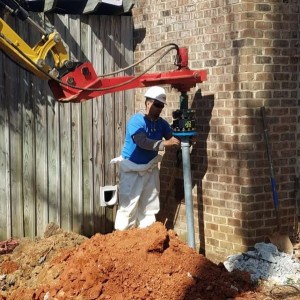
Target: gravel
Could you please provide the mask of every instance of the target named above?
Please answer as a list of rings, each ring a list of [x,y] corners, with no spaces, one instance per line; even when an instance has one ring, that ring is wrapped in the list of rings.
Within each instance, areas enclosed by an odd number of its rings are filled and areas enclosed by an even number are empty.
[[[252,282],[257,282],[260,280],[266,280],[274,282],[276,284],[300,284],[300,265],[299,260],[283,252],[279,252],[276,246],[270,243],[256,243],[253,250],[235,255],[228,256],[226,261],[224,263],[225,268],[230,272],[237,269],[249,272],[251,275]]]

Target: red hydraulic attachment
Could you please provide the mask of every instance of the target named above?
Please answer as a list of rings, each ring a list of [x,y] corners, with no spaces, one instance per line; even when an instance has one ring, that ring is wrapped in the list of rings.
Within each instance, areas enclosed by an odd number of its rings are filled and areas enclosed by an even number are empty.
[[[146,87],[158,85],[170,84],[172,88],[174,88],[181,92],[187,92],[198,83],[204,82],[207,78],[206,71],[200,70],[190,70],[188,67],[188,57],[187,48],[179,48],[177,62],[178,70],[168,71],[170,72],[146,74],[139,76],[125,76],[105,78],[99,78],[94,69],[91,63],[87,62],[82,64],[73,71],[69,72],[60,79],[60,81],[52,80],[49,81],[49,85],[55,98],[59,101],[68,102],[66,101],[81,102],[106,94],[136,88]]]

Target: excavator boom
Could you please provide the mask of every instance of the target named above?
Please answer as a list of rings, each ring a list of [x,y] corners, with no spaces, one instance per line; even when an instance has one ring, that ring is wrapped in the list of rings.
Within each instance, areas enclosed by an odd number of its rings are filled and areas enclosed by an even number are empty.
[[[163,85],[167,84],[181,92],[187,92],[198,83],[200,83],[206,80],[206,72],[202,70],[197,71],[186,68],[175,70],[169,72],[145,74],[141,76],[124,76],[105,78],[100,78],[97,76],[91,63],[88,62],[81,65],[61,78],[59,82],[50,79],[49,83],[50,87],[55,98],[59,101],[67,101],[80,102],[106,94],[141,87],[147,87],[157,85]]]
[[[176,61],[177,69],[169,72],[143,74],[135,76],[120,76],[110,77],[98,76],[90,62],[76,62],[70,61],[68,53],[58,32],[54,30],[51,32],[47,32],[32,20],[26,10],[18,4],[17,0],[0,0],[0,8],[4,9],[22,21],[26,21],[37,28],[42,34],[41,39],[35,46],[31,47],[0,17],[0,49],[15,61],[28,70],[43,80],[47,80],[54,96],[58,101],[67,102],[80,102],[106,94],[141,87],[145,87],[168,84],[174,88],[181,92],[187,92],[198,83],[200,83],[206,80],[206,71],[200,70],[190,70],[188,66],[188,53],[186,48],[180,48],[176,45],[172,43],[173,49],[177,49],[177,57]],[[47,65],[46,59],[50,53],[54,66]]]

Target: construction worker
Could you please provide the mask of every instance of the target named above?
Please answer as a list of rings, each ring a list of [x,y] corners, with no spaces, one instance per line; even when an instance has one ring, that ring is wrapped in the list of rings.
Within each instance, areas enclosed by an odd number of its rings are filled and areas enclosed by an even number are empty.
[[[166,94],[164,88],[157,86],[153,86],[146,91],[145,96],[145,112],[139,112],[132,116],[127,124],[125,142],[122,151],[121,156],[111,161],[118,162],[120,167],[119,196],[119,205],[116,216],[115,225],[115,230],[123,230],[134,227],[144,228],[150,225],[156,221],[155,215],[159,212],[160,206],[159,200],[160,184],[158,163],[161,161],[161,156],[158,155],[158,151],[164,150],[165,148],[172,147],[176,148],[180,147],[180,140],[172,136],[172,130],[167,121],[160,117],[161,112],[166,104]]]

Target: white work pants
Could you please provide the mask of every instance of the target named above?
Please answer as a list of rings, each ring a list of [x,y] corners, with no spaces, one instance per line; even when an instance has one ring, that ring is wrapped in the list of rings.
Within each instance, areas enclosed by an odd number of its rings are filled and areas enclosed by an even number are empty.
[[[120,161],[120,171],[119,194],[119,205],[116,216],[115,225],[115,229],[120,230],[124,230],[133,227],[145,228],[156,221],[155,215],[159,212],[160,207],[159,200],[160,182],[159,178],[158,157],[146,165],[138,165],[126,160]]]

